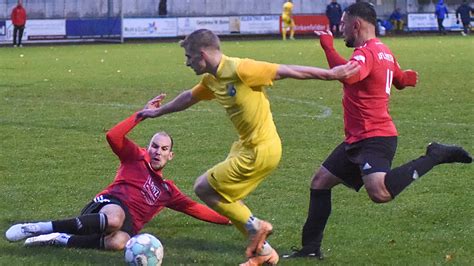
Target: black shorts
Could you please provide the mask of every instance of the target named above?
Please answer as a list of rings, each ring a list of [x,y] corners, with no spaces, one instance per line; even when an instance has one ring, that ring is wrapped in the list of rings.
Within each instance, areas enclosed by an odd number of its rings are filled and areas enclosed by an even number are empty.
[[[397,136],[392,137],[376,137],[365,139],[355,143],[349,144],[344,142],[337,146],[324,162],[323,165],[330,173],[343,180],[344,184],[355,189],[357,192],[364,184],[362,178],[362,176],[377,172],[386,172],[390,171],[392,162],[397,148]]]
[[[120,230],[128,233],[131,237],[135,235],[132,222],[131,216],[126,205],[122,203],[120,199],[108,194],[104,194],[96,197],[83,208],[80,215],[99,213],[100,209],[106,205],[111,204],[115,204],[120,206],[124,210],[125,214],[125,219],[122,226]]]

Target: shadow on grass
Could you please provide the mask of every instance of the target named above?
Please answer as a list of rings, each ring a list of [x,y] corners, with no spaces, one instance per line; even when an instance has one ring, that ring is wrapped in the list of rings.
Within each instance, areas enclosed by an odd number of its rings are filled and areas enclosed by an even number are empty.
[[[123,265],[123,251],[108,251],[88,249],[72,249],[57,247],[31,247],[27,248],[22,246],[22,242],[14,243],[9,243],[6,241],[2,241],[2,259],[0,259],[0,264],[4,263],[8,261],[13,265],[29,265],[33,264],[38,265],[104,265],[104,261],[109,265]],[[165,247],[165,260],[173,265],[178,264],[203,264],[216,262],[213,254],[222,254],[220,255],[230,254],[242,251],[243,247],[241,245],[225,243],[225,241],[221,241],[187,238],[170,238],[162,242]]]

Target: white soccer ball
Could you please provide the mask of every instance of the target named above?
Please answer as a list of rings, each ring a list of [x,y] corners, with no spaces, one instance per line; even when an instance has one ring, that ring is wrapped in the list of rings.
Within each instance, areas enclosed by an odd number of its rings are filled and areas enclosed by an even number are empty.
[[[144,233],[135,236],[130,239],[126,244],[125,251],[125,262],[129,265],[158,266],[162,264],[163,256],[163,246],[159,240],[154,236],[150,234]]]

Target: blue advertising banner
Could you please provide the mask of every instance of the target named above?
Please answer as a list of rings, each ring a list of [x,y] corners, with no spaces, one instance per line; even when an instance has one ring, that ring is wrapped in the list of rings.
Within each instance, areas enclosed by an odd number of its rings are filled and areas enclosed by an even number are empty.
[[[121,37],[121,27],[122,27],[120,18],[105,18],[103,19],[70,19],[66,20],[66,32],[67,38],[100,38]]]

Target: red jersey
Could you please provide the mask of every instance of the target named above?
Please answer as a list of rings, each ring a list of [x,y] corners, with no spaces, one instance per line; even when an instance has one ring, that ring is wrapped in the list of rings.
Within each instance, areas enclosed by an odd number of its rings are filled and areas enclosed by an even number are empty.
[[[380,137],[397,136],[397,131],[395,126],[389,113],[389,100],[392,83],[399,89],[403,89],[406,86],[413,86],[416,82],[416,72],[410,71],[402,71],[389,48],[376,38],[368,40],[364,45],[356,48],[350,59],[359,63],[361,67],[359,72],[343,82],[344,91],[342,102],[344,110],[344,115],[345,141],[350,144],[371,137]],[[332,36],[324,35],[321,38],[321,44],[326,54],[330,67],[341,65],[347,63],[334,49],[332,43]]]
[[[128,208],[132,219],[134,232],[138,233],[143,227],[150,220],[165,207],[187,214],[204,221],[221,224],[228,224],[229,220],[206,206],[196,202],[180,191],[176,185],[170,180],[163,179],[161,171],[154,171],[150,165],[150,159],[147,150],[138,146],[132,141],[126,138],[126,134],[132,130],[139,122],[135,114],[115,126],[107,132],[107,140],[113,151],[120,158],[120,165],[113,183],[111,184],[96,196],[107,194],[113,195],[122,201]]]
[[[24,26],[26,22],[26,12],[22,5],[17,5],[12,11],[11,16],[12,24],[16,26]]]

